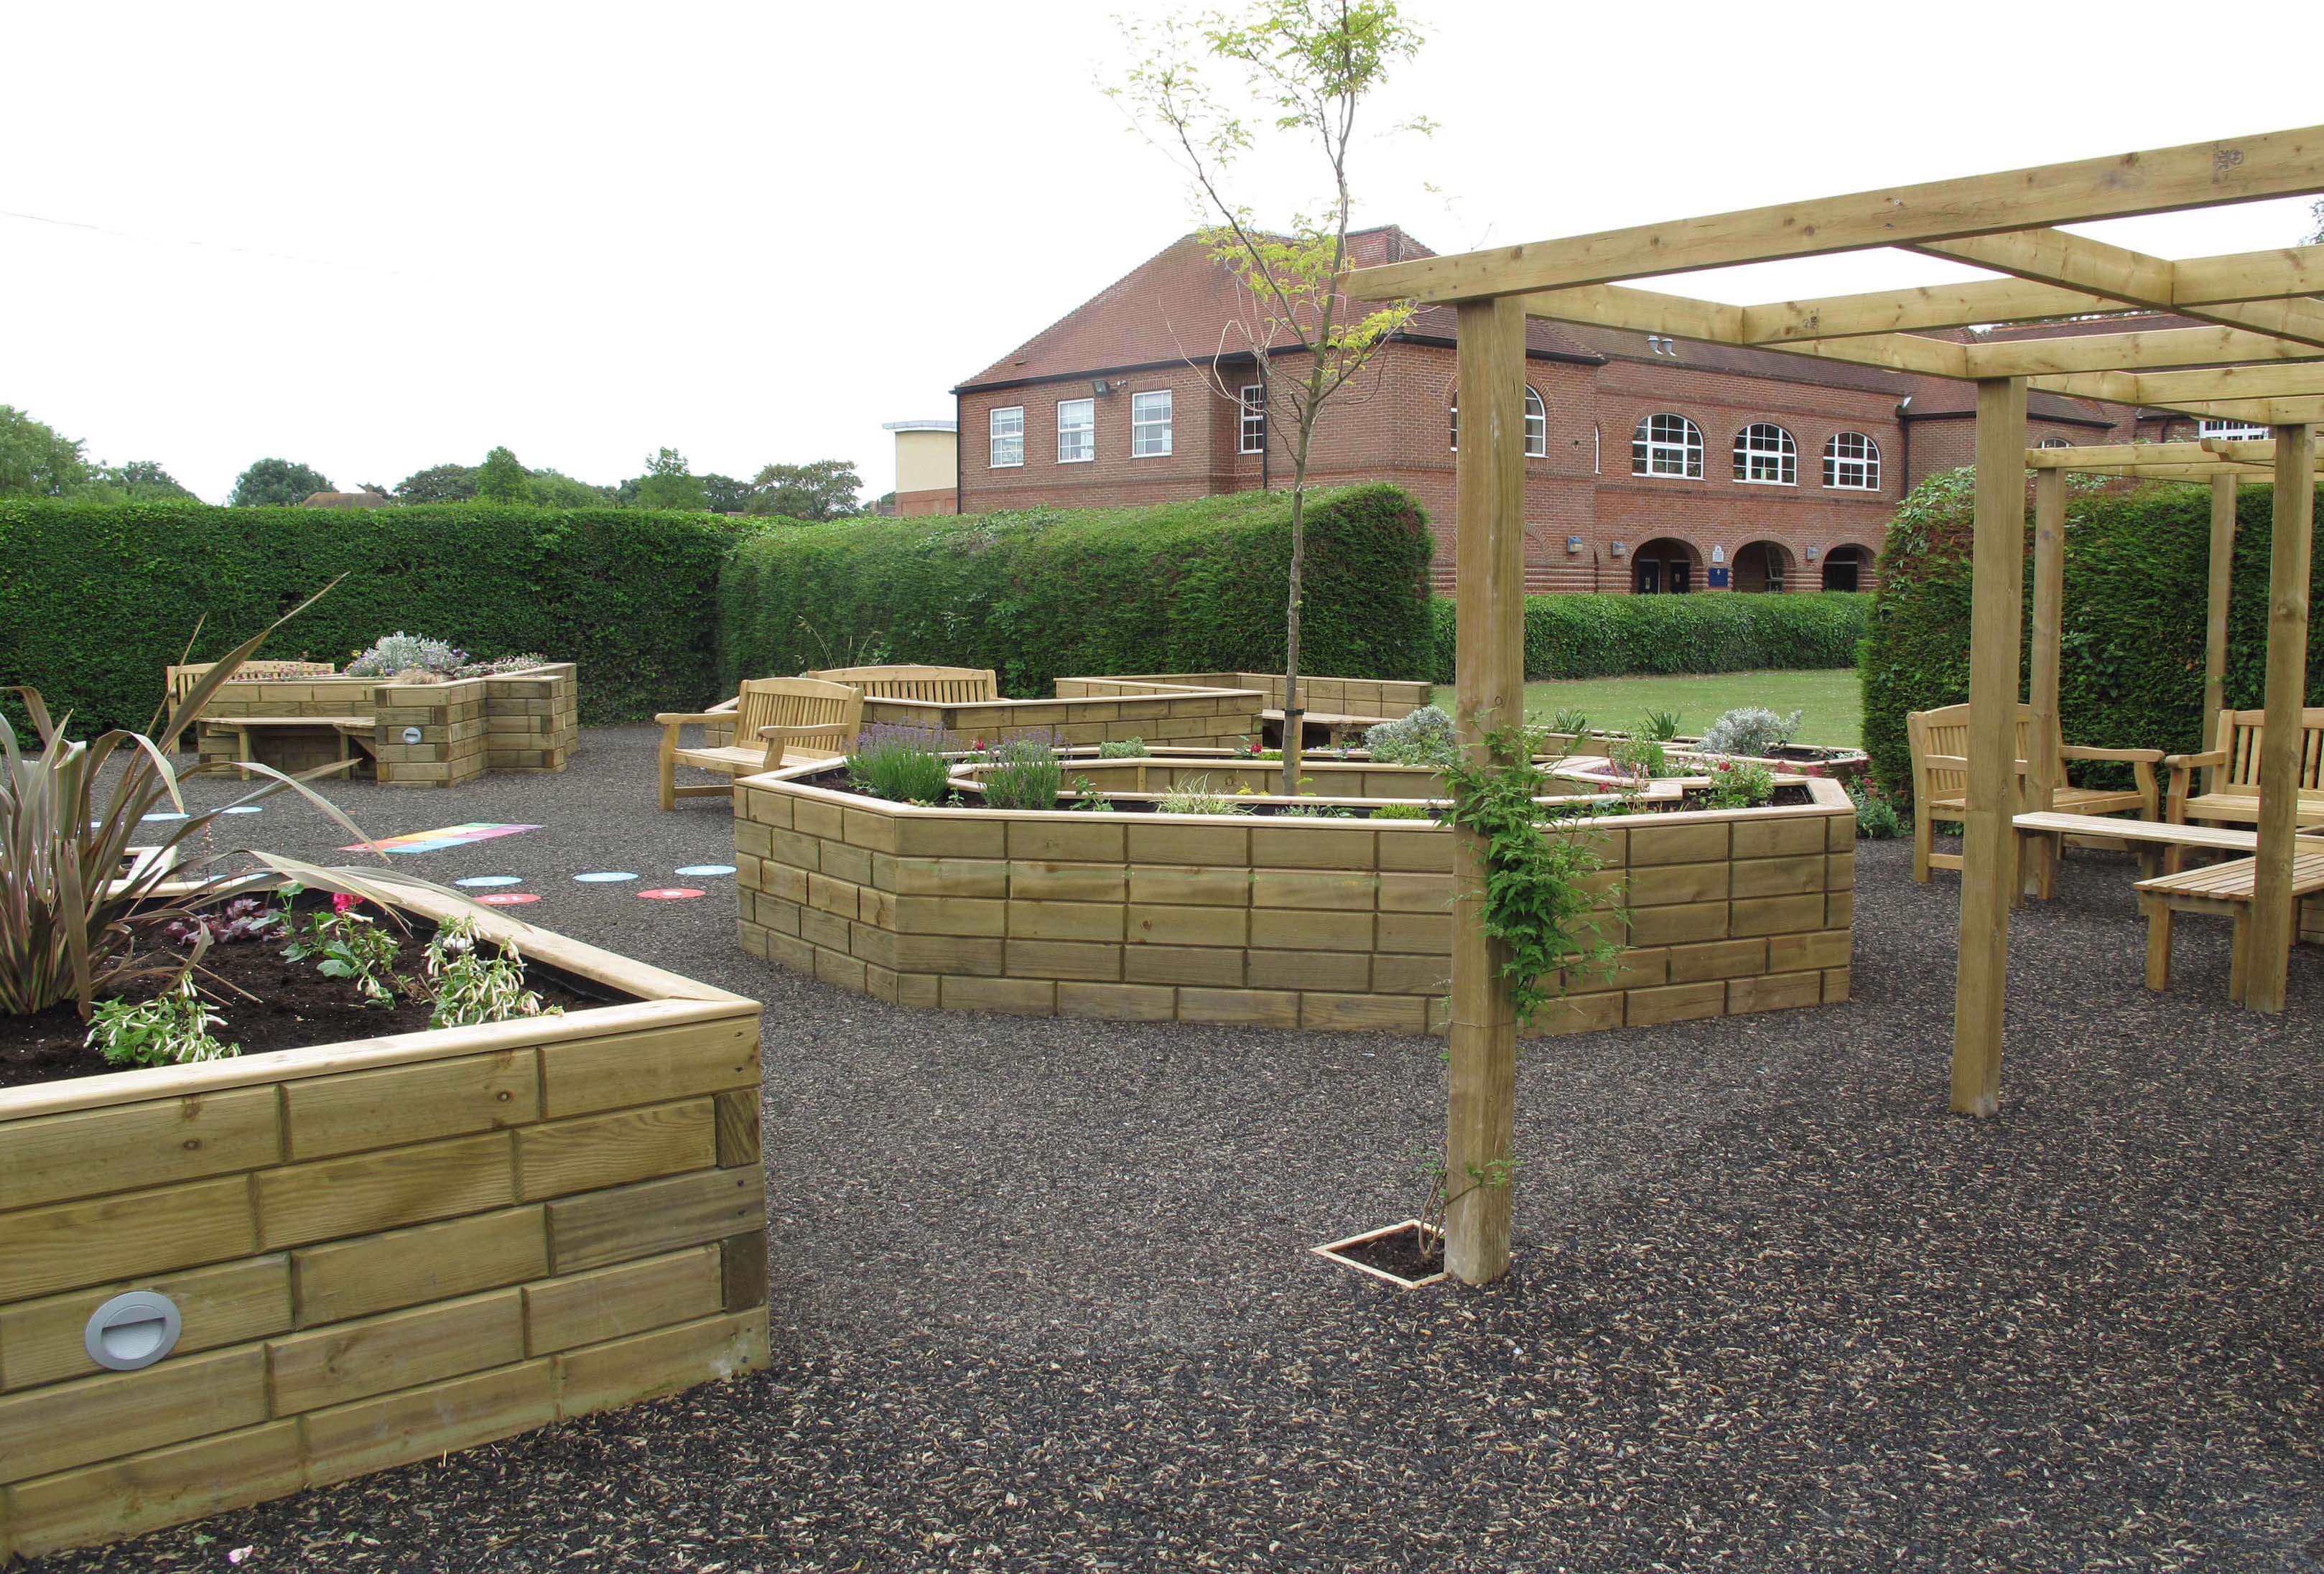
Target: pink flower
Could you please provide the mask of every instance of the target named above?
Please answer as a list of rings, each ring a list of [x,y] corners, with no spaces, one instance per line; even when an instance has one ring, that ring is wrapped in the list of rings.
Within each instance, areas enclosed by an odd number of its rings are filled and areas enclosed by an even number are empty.
[[[361,898],[349,893],[341,892],[333,894],[332,902],[335,913],[343,915],[360,905]]]

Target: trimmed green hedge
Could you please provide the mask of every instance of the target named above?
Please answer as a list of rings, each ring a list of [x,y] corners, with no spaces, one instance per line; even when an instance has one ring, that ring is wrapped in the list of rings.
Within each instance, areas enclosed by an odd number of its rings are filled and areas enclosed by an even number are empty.
[[[1852,667],[1871,612],[1871,596],[1851,593],[1750,594],[1705,593],[1682,595],[1557,594],[1526,597],[1525,668],[1527,680]],[[1437,598],[1432,606],[1434,683],[1454,682],[1455,613],[1452,598]]]
[[[178,661],[198,617],[203,624],[194,659],[217,656],[342,574],[339,586],[262,648],[261,657],[345,660],[381,635],[401,630],[447,640],[481,658],[532,651],[580,664],[582,720],[595,723],[641,720],[659,709],[698,707],[720,693],[713,613],[718,574],[746,527],[706,514],[598,509],[564,511],[453,505],[349,511],[144,503],[106,506],[13,499],[0,502],[0,683],[36,686],[52,711],[73,710],[77,734],[112,725],[143,726],[161,697],[164,666]]]
[[[2060,713],[2066,740],[2078,744],[2189,751],[2201,747],[2207,721],[2200,713],[2208,575],[2209,486],[2159,483],[2130,492],[2079,488],[2067,507]],[[1905,499],[1887,533],[1872,626],[1862,660],[1865,741],[1880,785],[1901,800],[1911,794],[1905,713],[1967,699],[1974,471],[1963,469],[1932,476]],[[2254,709],[2262,704],[2273,488],[2240,488],[2226,687],[2229,705]],[[2308,704],[2324,703],[2324,639],[2310,640]],[[2324,601],[2324,559],[2311,594]],[[2031,543],[2024,574],[2031,607]]]
[[[1046,695],[1058,676],[1209,669],[1281,670],[1289,556],[1289,497],[1256,492],[1139,508],[839,520],[763,531],[744,543],[723,576],[719,609],[721,670],[726,679],[878,661],[991,667],[1005,695]],[[1426,669],[1429,630],[1426,581],[1433,540],[1418,503],[1395,486],[1370,484],[1310,494],[1301,670],[1320,675],[1416,677]]]

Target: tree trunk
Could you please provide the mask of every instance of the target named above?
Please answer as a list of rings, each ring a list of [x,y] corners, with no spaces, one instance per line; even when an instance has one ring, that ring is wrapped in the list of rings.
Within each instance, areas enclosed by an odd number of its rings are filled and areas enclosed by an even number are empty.
[[[1286,674],[1283,711],[1281,795],[1287,796],[1297,795],[1305,713],[1299,703],[1301,605],[1304,561],[1305,453],[1296,458],[1292,496],[1292,535],[1287,609]]]

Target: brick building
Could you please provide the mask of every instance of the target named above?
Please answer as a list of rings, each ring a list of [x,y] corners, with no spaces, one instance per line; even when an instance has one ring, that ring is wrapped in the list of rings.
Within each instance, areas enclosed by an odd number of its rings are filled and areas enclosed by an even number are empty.
[[[1868,587],[1887,521],[1903,492],[1932,472],[1968,463],[1973,441],[1973,388],[1950,380],[1618,330],[1529,320],[1526,577],[1529,591],[1791,590]],[[1134,504],[1281,484],[1288,470],[1280,434],[1269,433],[1251,355],[1215,353],[1235,308],[1230,278],[1198,240],[1182,238],[956,389],[959,511]],[[1453,311],[1427,306],[1323,413],[1309,469],[1318,483],[1389,480],[1418,496],[1438,529],[1437,580],[1450,586],[1456,404]],[[2081,444],[2182,436],[2160,413],[2038,392],[2028,400],[2032,441]],[[1387,226],[1351,237],[1357,266],[1431,254],[1399,229]],[[2007,333],[2072,333],[2178,325],[2179,318],[2114,317]]]

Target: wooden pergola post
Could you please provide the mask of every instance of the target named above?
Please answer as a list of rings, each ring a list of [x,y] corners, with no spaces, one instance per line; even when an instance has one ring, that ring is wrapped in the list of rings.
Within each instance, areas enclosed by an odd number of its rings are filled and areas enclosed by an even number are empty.
[[[2010,908],[2015,882],[2016,715],[2019,685],[2024,531],[2026,383],[2021,377],[1982,379],[1977,384],[1969,741],[1951,1107],[1958,1113],[1987,1118],[1997,1113]]]
[[[1457,308],[1458,372],[1464,438],[1456,460],[1456,732],[1471,759],[1482,760],[1489,734],[1523,721],[1524,364],[1525,315],[1516,299],[1460,301]],[[1507,947],[1487,937],[1483,925],[1484,839],[1465,827],[1456,833],[1449,1063],[1445,1259],[1448,1271],[1465,1284],[1488,1284],[1506,1272],[1509,1259],[1516,1058],[1515,1013],[1501,971]]]
[[[2279,1014],[2285,1008],[2290,947],[2295,916],[2291,888],[2297,816],[2308,639],[2313,524],[2315,437],[2312,427],[2303,425],[2276,426],[2274,492],[2270,572],[2264,726],[2259,772],[2258,843],[2246,964],[2246,1006],[2254,1010]]]
[[[2225,707],[2224,677],[2227,658],[2228,614],[2231,598],[2238,479],[2230,474],[2212,477],[2204,683],[2201,716],[2204,732],[2195,746],[2200,750],[2209,746],[2209,730],[2218,712]]]
[[[2031,805],[2045,811],[2053,807],[2054,795],[2065,779],[2061,752],[2060,700],[2063,557],[2067,472],[2057,468],[2035,472],[2034,568],[2028,693],[2033,728]],[[2023,893],[2043,899],[2052,897],[2061,838],[2041,837],[2024,849]]]

